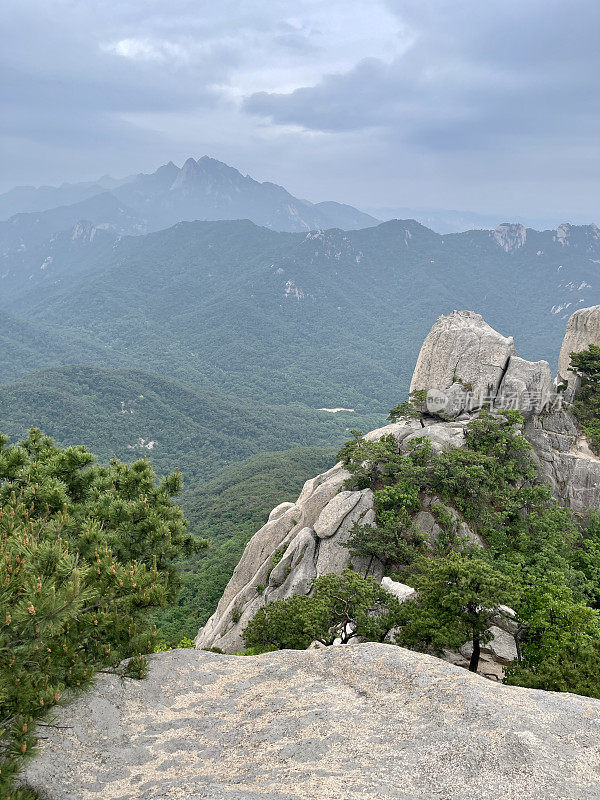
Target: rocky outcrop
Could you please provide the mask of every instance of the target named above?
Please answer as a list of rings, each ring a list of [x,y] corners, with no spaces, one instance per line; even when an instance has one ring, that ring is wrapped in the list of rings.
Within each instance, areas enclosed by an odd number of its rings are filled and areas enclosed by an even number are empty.
[[[420,351],[410,386],[410,392],[438,390],[453,393],[458,402],[457,413],[466,407],[458,399],[466,393],[483,398],[496,395],[511,356],[516,354],[512,337],[504,337],[488,325],[479,314],[469,311],[454,311],[449,315],[439,317],[428,334]]]
[[[480,315],[467,311],[453,312],[437,319],[422,346],[410,386],[410,392],[427,391],[427,411],[436,414],[442,413],[447,417],[456,417],[465,412],[472,412],[487,404],[503,407],[519,407],[527,416],[538,412],[554,393],[552,374],[547,361],[529,362],[517,356],[512,337],[505,337],[489,326]]]
[[[558,366],[558,379],[569,383],[570,387],[576,386],[577,378],[569,369],[571,353],[583,351],[591,344],[600,345],[600,305],[580,309],[571,316],[567,323],[566,333],[560,350]]]
[[[503,223],[496,228],[492,233],[494,241],[508,253],[512,253],[524,246],[527,239],[527,230],[522,224],[516,223]]]
[[[350,564],[364,575],[370,575],[380,580],[383,576],[383,565],[378,560],[353,557],[345,545],[354,524],[371,525],[375,522],[374,498],[371,490],[349,491],[344,489],[344,482],[350,475],[339,462],[332,469],[306,482],[296,502],[283,504],[273,510],[267,523],[250,540],[215,612],[195,639],[197,648],[217,647],[231,654],[243,650],[242,632],[257,611],[268,602],[308,593],[315,578],[332,572],[339,573]],[[417,419],[392,424],[368,433],[365,438],[375,441],[386,435],[394,435],[401,451],[406,452],[414,439],[427,436],[436,452],[463,446],[467,421],[442,422],[433,420],[424,428]],[[481,540],[450,506],[444,505],[439,497],[431,496],[423,499],[423,510],[415,515],[413,522],[426,536],[432,547],[442,532],[434,514],[437,505],[452,517],[457,533],[468,546],[481,546]]]
[[[524,434],[532,446],[532,455],[540,474],[541,481],[550,485],[554,496],[561,504],[569,507],[577,513],[584,513],[589,510],[600,508],[600,459],[592,453],[585,438],[578,430],[574,419],[567,407],[552,413],[535,416],[525,422]]]
[[[485,680],[441,660],[393,646],[370,643],[347,647],[275,652],[252,658],[219,655],[191,650],[177,650],[151,657],[150,676],[144,681],[121,681],[117,676],[101,675],[94,687],[56,714],[55,727],[45,728],[39,755],[28,766],[22,778],[48,800],[307,800],[428,800],[445,797],[454,800],[597,800],[600,795],[600,700],[505,686]]]
[[[236,652],[243,649],[242,631],[259,608],[268,602],[300,593],[307,594],[315,577],[332,572],[341,572],[351,560],[347,549],[343,546],[355,521],[367,524],[374,522],[373,495],[369,489],[359,492],[343,491],[343,484],[350,474],[338,463],[332,469],[306,482],[295,504],[281,504],[272,512],[268,521],[249,542],[219,603],[216,611],[196,638],[197,647],[203,648],[216,646],[228,652]],[[362,572],[382,577],[381,564],[354,558],[351,563]]]
[[[365,438],[371,442],[392,434],[400,452],[407,452],[416,438],[426,437],[435,453],[464,446],[468,424],[482,404],[482,392],[493,408],[519,408],[525,416],[524,434],[532,445],[532,454],[542,481],[550,484],[555,498],[578,513],[600,506],[600,460],[592,454],[561,395],[556,393],[547,361],[530,362],[517,356],[513,341],[493,330],[479,315],[468,311],[454,312],[437,320],[425,340],[415,370],[410,390],[433,389],[449,403],[441,409],[445,419],[432,415],[391,424],[368,433]],[[349,475],[340,463],[321,475],[307,481],[296,503],[283,503],[272,512],[267,523],[250,541],[214,614],[195,639],[199,648],[219,647],[229,653],[243,649],[242,631],[258,609],[269,601],[310,592],[313,579],[329,572],[340,572],[350,563],[363,574],[383,578],[383,565],[375,560],[352,558],[345,544],[354,523],[375,524],[374,498],[371,490],[351,491],[344,484]],[[486,544],[464,521],[458,511],[435,496],[421,497],[421,508],[412,519],[432,548],[443,532],[438,518],[440,510],[450,520],[455,534],[465,547],[482,547]],[[576,312],[569,322],[563,348],[582,349],[596,336],[600,342],[600,306]],[[485,656],[499,664],[505,663],[492,647]],[[489,664],[481,668],[492,672]]]
[[[100,227],[94,226],[90,221],[82,220],[75,224],[71,231],[71,238],[73,241],[78,240],[89,243],[93,241]]]
[[[556,230],[555,240],[563,247],[568,247],[583,248],[591,253],[600,236],[600,231],[596,224],[582,225],[574,225],[567,223],[562,223]]]
[[[510,406],[511,404],[522,411],[526,417],[540,411],[543,403],[553,395],[553,378],[548,361],[529,362],[513,354],[509,360],[506,371],[503,377],[495,400],[501,405]]]

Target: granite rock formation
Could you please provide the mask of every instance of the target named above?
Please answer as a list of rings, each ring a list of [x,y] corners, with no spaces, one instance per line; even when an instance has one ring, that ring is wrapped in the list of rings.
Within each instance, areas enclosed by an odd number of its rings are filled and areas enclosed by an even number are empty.
[[[596,800],[600,795],[600,700],[498,685],[438,659],[390,645],[368,643],[347,647],[275,652],[252,658],[220,655],[192,650],[176,650],[152,657],[148,680],[123,682],[116,676],[101,675],[95,687],[56,713],[57,728],[46,728],[40,754],[29,765],[22,777],[48,800],[332,800],[430,800],[435,797],[456,800]]]
[[[565,336],[563,340],[559,356],[558,369],[558,380],[570,383],[570,387],[576,386],[577,377],[569,370],[570,356],[572,352],[578,352],[586,348],[591,344],[600,345],[600,305],[580,309],[572,314],[568,321]]]
[[[370,432],[365,438],[373,441],[390,434],[395,437],[400,452],[405,452],[414,438],[428,437],[435,452],[464,446],[466,427],[482,404],[482,396],[499,408],[518,407],[525,416],[524,434],[533,446],[532,454],[542,481],[550,484],[555,498],[578,513],[600,506],[600,461],[590,450],[561,394],[556,393],[549,364],[545,361],[531,362],[517,356],[513,340],[495,331],[479,315],[469,311],[455,311],[436,320],[420,351],[410,390],[438,390],[449,400],[443,417],[427,414],[423,420],[409,419]],[[349,491],[343,486],[348,474],[341,463],[306,483],[297,501],[278,506],[248,544],[216,610],[195,640],[198,648],[218,647],[229,653],[243,650],[242,631],[259,608],[269,601],[286,598],[296,593],[309,593],[313,579],[329,572],[340,572],[350,563],[364,574],[383,579],[383,565],[376,560],[353,559],[344,545],[354,523],[373,524],[375,519],[372,491]],[[576,312],[568,323],[563,349],[582,349],[591,342],[600,341],[600,306]],[[430,506],[442,503],[438,497],[423,498],[421,510],[412,519],[433,545],[441,531]],[[479,546],[484,544],[448,504],[444,510],[452,516],[456,531],[467,545]],[[500,665],[506,662],[491,651],[484,656]],[[489,664],[482,663],[482,671],[493,671]]]
[[[512,337],[505,337],[489,326],[480,315],[470,311],[455,311],[448,315],[439,317],[426,338],[419,354],[410,386],[410,392],[435,389],[445,391],[464,387],[476,395],[496,395],[511,356],[516,354]]]

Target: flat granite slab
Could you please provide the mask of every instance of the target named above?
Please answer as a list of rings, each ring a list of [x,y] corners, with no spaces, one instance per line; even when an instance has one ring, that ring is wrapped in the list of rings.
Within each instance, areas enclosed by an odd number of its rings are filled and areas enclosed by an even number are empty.
[[[152,657],[149,679],[123,682],[115,676],[102,675],[93,688],[56,712],[54,722],[69,729],[45,728],[39,753],[23,773],[27,783],[50,800],[297,800],[534,800],[600,800],[600,700],[498,685],[445,662],[390,645],[368,644],[307,651],[282,651],[255,657],[226,656],[195,650],[175,650]]]

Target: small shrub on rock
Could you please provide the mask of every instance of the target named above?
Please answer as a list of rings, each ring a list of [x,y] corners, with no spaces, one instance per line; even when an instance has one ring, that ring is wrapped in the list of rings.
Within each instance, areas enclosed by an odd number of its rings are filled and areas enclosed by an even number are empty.
[[[383,641],[389,631],[397,625],[400,617],[400,604],[396,598],[385,590],[373,578],[365,578],[348,568],[341,575],[329,574],[317,578],[314,582],[311,595],[296,595],[290,598],[269,603],[259,610],[244,631],[243,636],[246,647],[255,652],[283,649],[305,649],[315,640],[330,646],[337,638],[346,643],[356,636],[375,641]]]

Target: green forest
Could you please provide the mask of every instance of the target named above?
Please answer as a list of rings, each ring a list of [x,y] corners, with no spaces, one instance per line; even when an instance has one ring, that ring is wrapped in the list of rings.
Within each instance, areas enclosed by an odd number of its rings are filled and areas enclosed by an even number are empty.
[[[30,795],[13,784],[20,765],[34,750],[38,727],[51,707],[88,684],[99,671],[109,671],[131,680],[146,676],[149,654],[192,644],[192,637],[212,612],[248,540],[278,503],[296,498],[306,478],[328,468],[335,459],[335,449],[323,445],[252,454],[184,494],[186,514],[177,502],[184,486],[180,471],[158,476],[147,457],[126,463],[116,458],[98,459],[83,445],[62,447],[33,427],[17,444],[0,436],[0,791],[10,800],[26,800]],[[393,435],[369,442],[355,429],[337,456],[349,470],[346,489],[373,489],[375,501],[375,526],[356,524],[347,543],[350,555],[377,557],[389,575],[418,589],[417,595],[401,604],[375,581],[349,568],[341,575],[324,575],[315,580],[311,594],[266,604],[243,630],[247,656],[280,648],[305,648],[315,639],[327,647],[337,636],[393,643],[435,655],[473,641],[470,669],[476,671],[494,608],[510,604],[516,611],[518,658],[506,669],[504,683],[600,697],[600,519],[594,509],[581,518],[556,503],[547,487],[539,483],[519,411],[490,412],[484,409],[468,423],[465,447],[435,454],[428,439],[418,438],[402,454]],[[571,359],[583,385],[574,408],[581,425],[594,436],[600,390],[600,348],[592,347]],[[424,497],[434,495],[442,502],[432,508],[443,533],[432,546],[411,522]],[[463,537],[442,503],[449,503],[486,544],[482,549]],[[390,418],[421,413],[409,403],[393,408]]]

